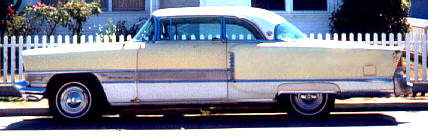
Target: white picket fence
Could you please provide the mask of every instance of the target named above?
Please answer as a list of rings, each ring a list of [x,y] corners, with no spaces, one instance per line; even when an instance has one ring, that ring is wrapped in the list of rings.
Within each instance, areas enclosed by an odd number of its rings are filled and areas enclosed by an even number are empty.
[[[2,60],[2,66],[3,80],[0,84],[12,84],[16,82],[16,80],[24,80],[23,74],[22,51],[28,49],[35,49],[57,47],[71,47],[84,44],[94,44],[87,47],[98,46],[111,46],[109,45],[104,45],[113,42],[123,42],[131,39],[131,36],[120,36],[118,41],[115,36],[95,36],[91,35],[87,36],[81,36],[81,42],[79,43],[76,35],[71,37],[67,35],[63,37],[60,35],[57,36],[49,36],[49,42],[46,36],[42,36],[41,42],[38,36],[30,37],[32,36],[26,36],[24,41],[24,36],[14,37],[16,36],[9,37],[5,36],[0,42],[1,48],[3,48]],[[404,39],[401,34],[384,34],[386,33],[379,34],[373,33],[375,34],[340,34],[342,39],[339,40],[339,34],[328,34],[330,33],[322,34],[320,33],[316,34],[313,33],[309,34],[309,39],[331,40],[364,43],[372,45],[378,45],[390,47],[405,47],[406,51],[406,79],[410,82],[427,82],[427,45],[428,43],[426,34],[405,34]],[[231,39],[244,40],[243,34],[232,35]],[[421,63],[421,67],[417,64],[413,64],[413,71],[411,64],[411,57],[415,61],[414,63]],[[363,38],[371,38],[372,36],[373,40]],[[109,40],[109,37],[111,41],[101,41],[104,40]],[[18,78],[16,79],[16,73],[18,74]],[[246,39],[252,39],[251,36]],[[214,36],[209,34],[206,36]],[[411,40],[407,38],[413,38]],[[16,52],[18,55],[16,58]],[[8,48],[10,49],[3,49]]]

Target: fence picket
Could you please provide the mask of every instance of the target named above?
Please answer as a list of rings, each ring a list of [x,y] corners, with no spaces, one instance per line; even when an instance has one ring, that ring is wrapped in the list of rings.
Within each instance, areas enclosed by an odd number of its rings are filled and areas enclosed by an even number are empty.
[[[3,38],[3,83],[7,83],[7,79],[8,73],[7,74],[8,68],[7,64],[8,62],[8,38],[9,37],[5,36]]]
[[[359,33],[357,35],[357,40],[360,44],[362,41],[362,35],[363,34]]]
[[[71,36],[67,35],[65,37],[65,46],[70,46],[70,37]]]
[[[126,42],[127,41],[128,41],[132,40],[132,36],[130,35],[128,35],[127,38]]]
[[[47,47],[54,47],[55,39],[53,35],[51,35],[49,41],[50,39],[50,46]]]
[[[89,44],[93,44],[94,42],[94,40],[93,35],[89,35],[88,38],[88,42]]]
[[[389,35],[389,46],[394,46],[394,35],[395,34],[391,33]]]
[[[349,35],[349,40],[350,42],[354,42],[354,35],[355,34],[351,33]]]
[[[86,39],[85,41],[86,37],[85,35],[81,35],[80,38],[80,44],[85,44],[86,43]]]
[[[365,40],[366,44],[370,44],[370,35],[371,34],[367,33],[365,35]]]
[[[73,35],[73,46],[77,46],[77,42],[78,44],[77,39],[77,35]]]
[[[399,33],[397,35],[397,46],[402,47],[402,35],[403,34]]]
[[[373,40],[374,44],[372,45],[378,45],[378,35],[379,34],[375,33],[373,35]]]
[[[381,42],[382,44],[380,45],[385,46],[386,46],[386,35],[387,34],[383,33],[381,35]]]
[[[311,39],[314,39],[314,33],[310,33],[309,37],[310,36],[309,38]]]
[[[38,49],[39,38],[37,34],[34,38],[34,49]]]
[[[18,56],[18,73],[19,77],[18,80],[21,81],[23,80],[23,63],[22,59],[23,45],[23,36],[19,36],[19,41]]]
[[[57,47],[62,47],[63,43],[62,42],[62,35],[58,35],[57,38]]]
[[[412,74],[411,71],[411,66],[409,66],[411,61],[410,56],[411,58],[410,51],[410,34],[408,33],[406,33],[406,37],[407,39],[405,40],[406,42],[405,41],[406,45],[406,82],[407,80],[409,83],[411,75]]]
[[[426,34],[422,34],[421,41],[422,39],[422,45],[421,43],[422,51],[422,81],[425,81],[423,82],[427,81],[427,55],[426,40]]]
[[[10,58],[11,62],[10,60],[10,72],[11,82],[14,83],[15,81],[15,69],[16,59],[15,55],[16,43],[16,36],[12,36],[11,39],[11,47],[10,56],[11,54]]]
[[[337,41],[338,41],[338,35],[339,34],[335,33],[332,35],[334,36],[334,40]]]
[[[26,47],[25,50],[30,49],[31,49],[31,36],[27,36],[26,42],[26,46],[24,47]]]
[[[101,43],[101,36],[100,35],[96,35],[96,43]]]
[[[47,42],[47,37],[48,36],[44,35],[42,37],[42,48],[46,48]]]
[[[331,40],[331,34],[330,33],[326,33],[325,36],[326,41],[327,40]]]
[[[345,33],[342,33],[341,36],[341,41],[347,41],[347,38],[345,37],[347,37]]]
[[[419,80],[418,75],[419,77],[418,69],[419,63],[418,65],[419,61],[419,55],[418,40],[418,36],[419,35],[415,34],[413,36],[414,53],[414,77],[415,79],[413,80],[417,81]]]
[[[318,33],[317,36],[318,41],[319,40],[323,40],[323,37],[321,33]]]
[[[119,42],[124,42],[125,40],[125,39],[124,35],[120,35],[119,38]]]

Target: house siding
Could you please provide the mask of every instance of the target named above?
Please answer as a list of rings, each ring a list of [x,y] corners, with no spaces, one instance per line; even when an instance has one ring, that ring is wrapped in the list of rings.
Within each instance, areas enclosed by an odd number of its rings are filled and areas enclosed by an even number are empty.
[[[329,17],[331,17],[331,15],[329,14],[309,15],[301,15],[279,14],[283,17],[288,21],[294,25],[304,33],[308,33],[306,34],[313,33],[326,33],[330,32],[330,28],[329,24],[330,22]]]

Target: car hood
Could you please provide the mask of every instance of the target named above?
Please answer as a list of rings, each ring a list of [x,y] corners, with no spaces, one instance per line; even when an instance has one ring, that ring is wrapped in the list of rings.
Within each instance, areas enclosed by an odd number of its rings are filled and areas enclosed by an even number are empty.
[[[87,43],[85,44],[75,45],[56,47],[40,48],[32,49],[28,49],[23,51],[23,55],[36,55],[51,54],[72,53],[86,52],[97,51],[108,51],[113,50],[130,49],[134,49],[140,47],[144,47],[145,43],[141,42],[137,42],[130,41],[126,42],[109,43],[93,44]]]

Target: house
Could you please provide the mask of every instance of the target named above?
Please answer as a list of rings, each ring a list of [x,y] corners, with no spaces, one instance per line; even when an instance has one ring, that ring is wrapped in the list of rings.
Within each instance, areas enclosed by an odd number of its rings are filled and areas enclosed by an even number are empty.
[[[338,8],[341,0],[100,0],[100,4],[103,11],[100,15],[91,17],[84,26],[83,30],[83,34],[94,34],[98,32],[98,26],[106,24],[111,18],[114,22],[122,20],[126,20],[129,25],[138,22],[138,18],[148,18],[151,12],[158,9],[167,8],[187,7],[210,6],[240,6],[257,7],[273,11],[286,19],[295,25],[305,33],[325,33],[330,31],[329,22],[329,18],[332,12]],[[27,2],[22,2],[30,5],[34,4],[38,1],[48,4],[57,4],[58,2],[73,1],[71,0],[27,0]],[[57,34],[65,34],[69,32],[63,28],[57,28]],[[84,0],[87,2],[97,1],[99,0]]]
[[[417,18],[428,19],[428,1],[426,0],[411,0],[411,6],[410,13],[410,17],[415,18]]]

